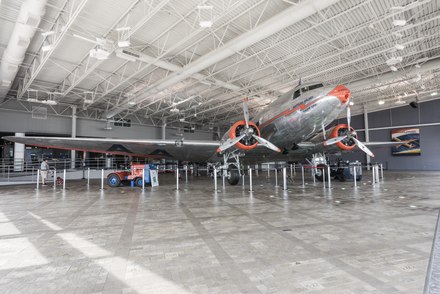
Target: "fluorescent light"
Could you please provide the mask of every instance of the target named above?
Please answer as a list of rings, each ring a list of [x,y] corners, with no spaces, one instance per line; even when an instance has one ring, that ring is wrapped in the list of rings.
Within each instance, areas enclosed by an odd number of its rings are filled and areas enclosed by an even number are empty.
[[[434,96],[438,95],[438,93],[437,92],[433,92],[429,95]]]
[[[354,102],[350,101],[349,104],[351,106],[355,105],[354,104]]]
[[[175,108],[173,108],[169,111],[173,113],[178,113],[179,111],[179,109]]]
[[[45,100],[41,101],[41,103],[49,105],[57,105],[58,103],[56,101],[52,100]]]
[[[30,102],[35,102],[36,103],[41,102],[37,99],[33,98],[28,98],[27,101]]]
[[[406,101],[400,100],[400,99],[396,101],[395,104],[406,104]]]
[[[391,71],[395,71],[394,72],[398,71],[397,67],[393,66],[390,66]]]
[[[137,103],[134,101],[129,101],[128,104],[130,105],[134,105]]]
[[[393,65],[397,64],[401,62],[402,62],[403,58],[400,56],[396,56],[392,57],[387,60],[386,59],[386,64],[390,66]]]
[[[105,60],[109,58],[110,52],[107,51],[103,49],[98,48],[96,49],[91,49],[89,53],[89,56],[93,58],[95,58],[99,60]]]
[[[213,22],[209,20],[203,20],[205,21],[200,21],[199,24],[199,26],[203,28],[207,28],[212,27]]]
[[[41,34],[43,37],[46,37],[54,34],[56,32],[52,31],[48,31]]]
[[[42,46],[41,50],[44,52],[46,52],[52,50],[53,47],[52,44],[50,44]]]
[[[404,50],[405,46],[400,44],[395,44],[395,46],[394,47],[398,50]]]
[[[127,27],[129,26],[125,27],[122,27],[114,29],[119,32],[122,31],[127,31],[131,29],[131,27]]]
[[[386,102],[383,100],[379,100],[378,103],[380,105],[382,105]]]
[[[396,19],[394,20],[393,21],[393,25],[396,26],[405,26],[407,22],[405,21],[407,20],[401,19],[403,20]]]
[[[131,43],[130,44],[130,40],[120,40],[122,41],[118,41],[118,47],[122,48],[129,47]]]

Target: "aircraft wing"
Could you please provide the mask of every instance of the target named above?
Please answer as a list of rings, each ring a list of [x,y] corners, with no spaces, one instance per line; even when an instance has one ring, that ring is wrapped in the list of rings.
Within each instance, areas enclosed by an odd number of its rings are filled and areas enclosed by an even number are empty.
[[[162,158],[175,160],[199,162],[206,161],[216,153],[216,149],[220,146],[220,142],[216,141],[178,140],[168,140],[146,139],[135,140],[131,139],[84,138],[54,137],[27,137],[7,136],[2,138],[14,142],[34,146],[70,150],[76,150],[93,152],[135,156],[153,158]]]

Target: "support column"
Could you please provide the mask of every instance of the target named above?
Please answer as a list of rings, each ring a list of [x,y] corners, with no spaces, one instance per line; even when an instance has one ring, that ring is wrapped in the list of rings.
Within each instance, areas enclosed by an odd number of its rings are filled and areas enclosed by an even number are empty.
[[[365,142],[369,142],[369,127],[368,118],[368,114],[366,106],[364,106],[364,122],[365,138]],[[366,159],[367,169],[370,170],[369,164],[370,166],[371,159],[369,155],[366,155]]]
[[[76,114],[77,108],[76,106],[72,106],[72,119],[71,136],[72,138],[76,138],[76,129],[77,125],[76,122],[77,118]],[[71,168],[74,169],[75,167],[76,152],[75,150],[71,150]]]
[[[25,145],[20,143],[14,143],[14,171],[23,171],[24,169],[24,165]],[[15,133],[15,136],[20,137],[24,137],[25,135],[25,133]]]
[[[162,140],[165,140],[166,138],[166,126],[167,126],[166,122],[166,118],[163,118],[162,131]]]

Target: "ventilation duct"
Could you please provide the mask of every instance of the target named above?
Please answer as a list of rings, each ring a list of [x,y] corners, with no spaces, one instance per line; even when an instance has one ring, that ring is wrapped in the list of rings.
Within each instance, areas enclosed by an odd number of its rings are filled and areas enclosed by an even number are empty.
[[[45,12],[45,6],[48,0],[25,0],[22,4],[17,21],[10,37],[8,45],[3,54],[0,67],[0,102],[2,102],[8,93],[16,76],[20,66],[24,60],[27,49],[32,39]]]

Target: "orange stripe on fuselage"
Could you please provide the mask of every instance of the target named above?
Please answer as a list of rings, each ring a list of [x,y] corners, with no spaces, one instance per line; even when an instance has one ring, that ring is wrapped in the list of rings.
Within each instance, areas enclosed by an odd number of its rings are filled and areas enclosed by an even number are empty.
[[[282,112],[274,117],[270,119],[261,125],[260,128],[263,128],[282,116],[286,116],[291,114],[299,110],[303,110],[320,100],[322,98],[318,98],[314,100],[305,105],[304,104],[300,104],[300,105],[290,110],[286,110]]]

